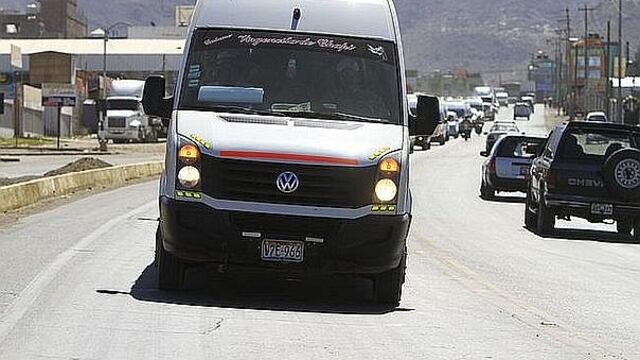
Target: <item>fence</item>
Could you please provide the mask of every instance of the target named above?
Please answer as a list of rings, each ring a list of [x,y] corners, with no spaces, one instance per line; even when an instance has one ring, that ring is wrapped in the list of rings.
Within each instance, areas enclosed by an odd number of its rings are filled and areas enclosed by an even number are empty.
[[[20,119],[20,126],[23,136],[39,137],[42,136],[57,136],[58,132],[57,112],[57,108],[41,107],[41,90],[30,86],[24,85],[24,102]],[[5,100],[5,108],[4,114],[0,114],[0,137],[14,137],[14,117],[13,100]],[[63,108],[61,114],[61,137],[70,137],[73,132],[73,109],[67,108]]]

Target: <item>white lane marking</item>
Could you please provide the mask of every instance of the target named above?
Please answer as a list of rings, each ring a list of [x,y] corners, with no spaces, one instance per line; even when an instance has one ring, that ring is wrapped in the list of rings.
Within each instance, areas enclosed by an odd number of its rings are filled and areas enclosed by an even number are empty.
[[[4,314],[0,318],[0,345],[4,342],[5,338],[44,291],[51,281],[55,279],[58,274],[78,253],[87,248],[95,241],[108,232],[120,223],[139,214],[150,210],[157,206],[157,201],[153,201],[109,221],[104,224],[59,255],[44,269],[38,273],[25,289],[20,293],[12,304],[8,306]]]

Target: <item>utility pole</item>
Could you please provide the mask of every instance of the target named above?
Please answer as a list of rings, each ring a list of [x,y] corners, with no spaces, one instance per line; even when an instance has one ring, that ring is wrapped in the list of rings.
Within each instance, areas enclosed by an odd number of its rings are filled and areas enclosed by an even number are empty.
[[[606,106],[605,110],[606,112],[607,118],[610,122],[611,117],[610,116],[610,108],[611,88],[611,84],[610,80],[611,76],[611,65],[610,67],[611,61],[611,45],[610,47],[611,39],[611,21],[607,21],[607,34],[606,53],[606,57],[605,55],[606,61],[605,65],[606,79],[606,92],[605,96],[606,102]]]
[[[570,68],[571,40],[571,23],[570,10],[567,6],[565,10],[566,16],[566,77],[565,77],[567,85],[567,95],[569,104],[567,105],[570,118],[573,119],[574,117],[575,103],[575,75],[574,78],[573,86],[569,86],[570,82],[571,72]],[[578,69],[574,68],[574,72]]]
[[[590,11],[594,11],[596,8],[589,8],[586,3],[583,8],[579,8],[578,10],[584,13],[584,25],[585,29],[584,38],[584,79],[585,79],[583,95],[583,111],[585,115],[588,113],[589,103],[588,99],[590,94],[589,83],[589,47],[588,43],[589,38],[588,27],[588,16]]]
[[[622,69],[622,34],[623,36],[622,27],[622,0],[619,0],[618,9],[618,45],[619,49],[618,54],[618,83],[617,106],[617,120],[619,123],[623,123],[622,112],[622,76],[623,78]]]

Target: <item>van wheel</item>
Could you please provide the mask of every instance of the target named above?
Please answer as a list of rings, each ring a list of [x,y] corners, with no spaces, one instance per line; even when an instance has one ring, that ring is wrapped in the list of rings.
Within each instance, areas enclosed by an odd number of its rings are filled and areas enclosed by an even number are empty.
[[[375,277],[374,282],[374,300],[376,303],[389,305],[395,307],[399,306],[402,294],[402,287],[405,280],[406,268],[407,252],[406,248],[399,264],[396,268],[380,274]]]
[[[161,290],[178,290],[182,289],[184,281],[185,265],[182,261],[166,251],[162,243],[162,236],[160,228],[159,226],[156,235],[156,251],[157,273],[157,287]]]
[[[541,197],[537,207],[537,230],[538,234],[543,235],[552,235],[555,225],[555,215],[551,209],[547,207],[544,203],[544,199]]]
[[[531,197],[530,192],[527,192],[526,200],[525,205],[525,209],[524,220],[526,228],[530,229],[531,230],[535,230],[535,229],[537,225],[537,215],[532,209],[532,201]]]
[[[427,141],[422,144],[422,150],[427,151],[425,150],[430,150],[431,146],[430,147],[430,143],[431,142]]]

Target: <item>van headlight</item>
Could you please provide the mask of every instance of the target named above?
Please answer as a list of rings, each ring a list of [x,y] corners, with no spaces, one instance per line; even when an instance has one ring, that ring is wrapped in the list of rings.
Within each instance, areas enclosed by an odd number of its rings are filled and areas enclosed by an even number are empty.
[[[191,189],[196,187],[200,182],[200,171],[196,167],[190,166],[185,166],[179,171],[178,176],[178,180],[183,187]]]
[[[377,198],[382,202],[389,202],[395,199],[398,189],[396,184],[393,180],[389,179],[382,179],[377,182],[375,189],[375,193]]]
[[[374,190],[375,197],[374,202],[388,203],[394,201],[397,197],[401,166],[400,161],[400,152],[395,152],[385,156],[379,161],[377,169],[377,175]]]

